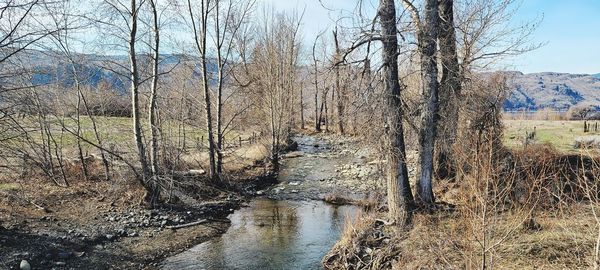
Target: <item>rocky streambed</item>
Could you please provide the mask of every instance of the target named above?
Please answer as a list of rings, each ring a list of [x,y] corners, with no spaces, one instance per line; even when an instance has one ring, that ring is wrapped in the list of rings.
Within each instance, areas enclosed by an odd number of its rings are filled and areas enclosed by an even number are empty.
[[[366,198],[369,194],[382,191],[381,170],[385,161],[377,160],[370,149],[358,146],[354,139],[317,135],[301,135],[293,138],[298,144],[298,150],[285,154],[279,174],[277,184],[255,191],[256,198],[244,207],[230,215],[231,225],[225,233],[168,259],[159,264],[161,269],[320,269],[322,258],[339,238],[346,220],[351,219],[361,211],[360,207],[352,205],[332,205],[322,201],[327,195],[336,194],[355,200]]]

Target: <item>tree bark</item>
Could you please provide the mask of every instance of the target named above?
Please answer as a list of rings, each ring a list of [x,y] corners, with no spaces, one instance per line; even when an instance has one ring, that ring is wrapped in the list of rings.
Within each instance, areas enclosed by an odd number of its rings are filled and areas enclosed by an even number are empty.
[[[339,63],[341,55],[341,51],[339,45],[337,26],[333,34],[335,46],[335,53],[334,62],[336,63],[335,70],[335,74],[336,78],[335,83],[335,92],[337,92],[337,106],[338,128],[340,134],[344,134],[344,103],[340,82],[340,70]]]
[[[316,56],[316,45],[317,41],[315,40],[312,50],[313,59],[314,67],[314,78],[315,92],[314,96],[315,110],[315,124],[314,122],[316,132],[321,132],[321,117],[318,104],[318,96],[319,92],[318,77],[318,64]]]
[[[158,77],[159,57],[160,36],[158,22],[158,13],[155,0],[149,0],[153,17],[154,47],[152,48],[153,52],[152,61],[152,74],[151,91],[149,109],[150,141],[151,144],[150,149],[151,171],[152,177],[156,177],[158,174],[158,139],[157,137],[159,132],[157,122],[157,114],[156,110],[157,104]]]
[[[440,109],[438,127],[438,148],[436,168],[436,176],[440,179],[453,178],[456,173],[455,157],[453,148],[456,140],[457,134],[459,99],[461,89],[460,66],[458,60],[455,31],[454,26],[453,0],[441,0],[439,4],[440,22],[440,30],[439,37],[442,74],[440,89]]]
[[[436,52],[439,23],[438,0],[426,0],[425,11],[425,18],[424,23],[419,23],[419,47],[421,59],[421,73],[423,88],[423,100],[424,102],[421,115],[421,123],[419,135],[421,172],[417,188],[418,198],[424,203],[429,205],[434,203],[434,197],[432,189],[433,165],[433,157],[437,126],[436,126],[438,110],[438,84],[437,77],[438,73]]]
[[[301,129],[304,130],[305,128],[304,108],[303,96],[303,92],[304,84],[302,84],[300,88],[300,113]]]
[[[150,163],[151,171],[150,188],[153,190],[149,199],[152,205],[158,202],[160,195],[160,191],[158,187],[158,176],[159,172],[158,161],[158,139],[159,129],[157,121],[157,99],[159,68],[159,52],[160,38],[158,18],[158,13],[156,4],[156,0],[149,0],[151,9],[153,22],[152,26],[152,30],[154,34],[154,42],[152,50],[153,55],[152,58],[152,73],[151,90],[148,115],[150,130]]]
[[[385,92],[387,95],[388,119],[387,118],[388,126],[389,147],[388,160],[387,193],[389,212],[389,218],[403,226],[410,224],[412,217],[413,198],[408,178],[408,172],[406,164],[405,146],[402,121],[403,117],[403,111],[401,103],[401,94],[402,88],[399,82],[397,54],[398,56],[398,46],[396,20],[396,12],[394,0],[380,0],[379,12],[383,47],[382,56],[385,67]]]
[[[131,19],[129,37],[129,49],[130,71],[132,102],[133,131],[134,135],[134,140],[136,144],[138,153],[138,158],[142,169],[141,182],[146,190],[146,194],[145,198],[148,202],[152,198],[153,190],[148,183],[150,172],[147,161],[145,146],[143,141],[139,95],[139,74],[137,62],[136,50],[135,46],[137,37],[137,24],[139,8],[137,5],[136,0],[131,0],[130,19]]]

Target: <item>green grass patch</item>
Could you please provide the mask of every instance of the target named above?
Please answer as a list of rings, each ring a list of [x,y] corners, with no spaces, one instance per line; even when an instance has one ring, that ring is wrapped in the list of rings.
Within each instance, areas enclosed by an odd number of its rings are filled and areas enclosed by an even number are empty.
[[[20,189],[20,185],[15,183],[0,183],[0,191],[5,191],[18,190]]]
[[[580,150],[574,149],[573,145],[576,138],[584,136],[589,136],[600,135],[600,131],[595,133],[594,127],[597,122],[600,130],[600,121],[590,121],[586,122],[590,125],[590,132],[584,133],[584,121],[542,120],[504,120],[505,127],[504,142],[506,146],[513,148],[518,147],[522,147],[525,141],[526,136],[535,130],[535,142],[544,144],[548,144],[560,151],[565,152],[580,152]]]

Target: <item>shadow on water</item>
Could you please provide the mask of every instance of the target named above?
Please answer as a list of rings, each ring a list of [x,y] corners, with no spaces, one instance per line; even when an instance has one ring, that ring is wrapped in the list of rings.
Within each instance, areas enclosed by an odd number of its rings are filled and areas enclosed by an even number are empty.
[[[196,246],[164,261],[161,269],[321,269],[320,260],[338,239],[346,218],[354,218],[359,208],[352,206],[332,206],[319,201],[281,201],[265,199],[258,199],[251,202],[250,206],[239,210],[230,216],[231,226],[226,233],[219,237]]]

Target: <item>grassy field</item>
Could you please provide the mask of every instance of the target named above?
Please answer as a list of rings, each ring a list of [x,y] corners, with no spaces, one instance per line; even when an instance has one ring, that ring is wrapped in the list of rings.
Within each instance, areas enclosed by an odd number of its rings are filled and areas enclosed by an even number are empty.
[[[535,131],[536,135],[534,141],[537,143],[548,144],[560,151],[565,152],[580,152],[585,150],[578,150],[573,147],[576,138],[586,136],[600,136],[600,121],[588,121],[590,128],[590,132],[584,133],[584,121],[544,120],[504,120],[505,130],[504,139],[507,146],[512,148],[523,147],[525,140],[527,134]],[[594,127],[597,122],[599,131],[595,131]]]

